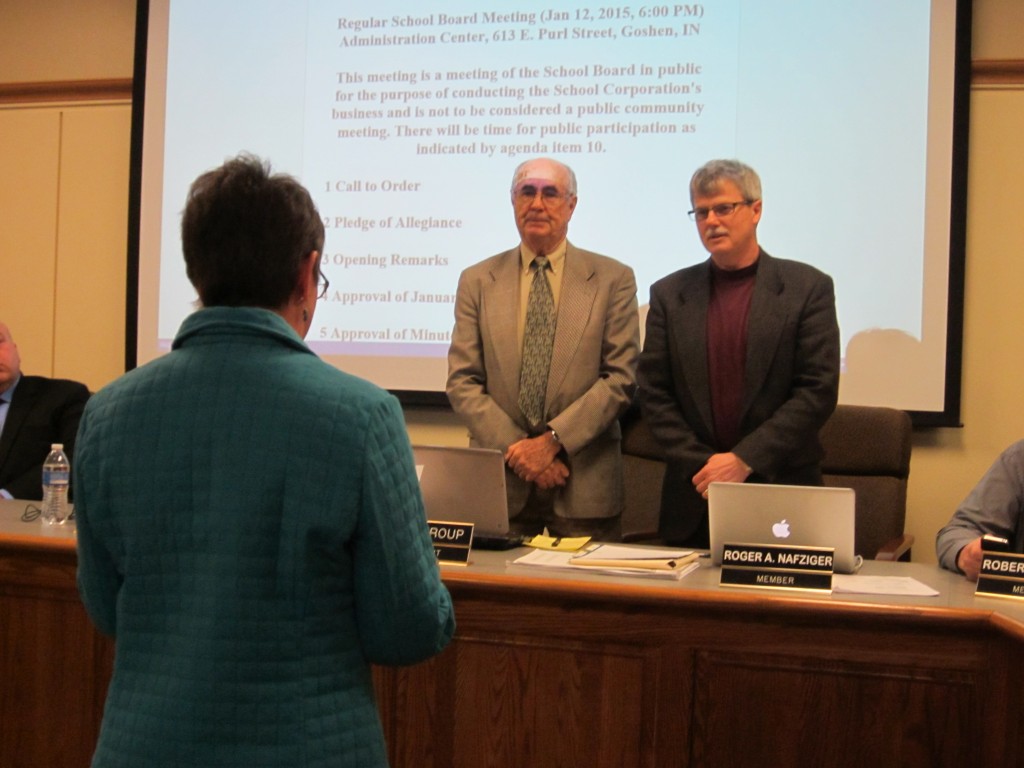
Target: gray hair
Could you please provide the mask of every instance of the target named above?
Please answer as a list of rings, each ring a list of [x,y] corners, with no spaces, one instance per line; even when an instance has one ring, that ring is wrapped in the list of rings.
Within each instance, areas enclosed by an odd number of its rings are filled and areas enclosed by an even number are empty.
[[[538,158],[531,158],[520,163],[514,170],[511,188],[515,189],[516,181],[522,168],[530,163],[540,160],[545,160],[560,166],[567,172],[569,188],[565,191],[570,195],[577,196],[577,181],[575,173],[571,167],[564,163],[550,158],[540,157]]]
[[[695,171],[690,182],[690,194],[691,204],[696,196],[709,196],[715,194],[722,181],[730,181],[736,185],[746,201],[750,202],[761,199],[761,184],[758,174],[749,166],[737,160],[723,159],[715,159],[706,163]]]

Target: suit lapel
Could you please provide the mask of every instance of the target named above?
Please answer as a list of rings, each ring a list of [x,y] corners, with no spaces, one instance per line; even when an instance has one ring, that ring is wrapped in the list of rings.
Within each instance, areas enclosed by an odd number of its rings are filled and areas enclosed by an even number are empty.
[[[492,340],[492,347],[496,360],[494,369],[504,381],[507,391],[513,393],[513,403],[518,396],[521,359],[521,346],[518,341],[519,306],[520,254],[518,247],[503,255],[490,275],[492,281],[484,288],[482,317],[486,327],[486,332]]]
[[[772,259],[762,250],[748,320],[746,361],[741,419],[745,416],[758,392],[762,391],[765,380],[769,372],[789,310],[788,306],[779,299],[785,287]]]
[[[676,360],[687,361],[686,369],[678,365],[675,374],[685,381],[704,423],[708,434],[713,434],[713,421],[710,402],[710,389],[707,356],[707,315],[710,296],[710,267],[707,261],[700,270],[695,270],[691,279],[680,284],[679,297],[681,311],[672,334],[677,346]]]
[[[589,256],[567,243],[559,302],[557,322],[546,396],[546,403],[552,403],[572,365],[590,317],[598,286],[595,268]]]
[[[4,467],[10,454],[10,450],[15,441],[15,437],[25,420],[31,408],[33,397],[33,386],[28,377],[23,375],[16,388],[12,399],[10,403],[2,434],[0,434],[0,476],[2,476]]]

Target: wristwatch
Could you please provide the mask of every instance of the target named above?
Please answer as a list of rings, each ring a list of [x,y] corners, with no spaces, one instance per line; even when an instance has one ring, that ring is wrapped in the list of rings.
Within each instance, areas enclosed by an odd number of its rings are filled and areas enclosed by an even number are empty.
[[[556,444],[561,445],[561,441],[557,431],[549,427],[549,431],[551,436],[553,440]]]

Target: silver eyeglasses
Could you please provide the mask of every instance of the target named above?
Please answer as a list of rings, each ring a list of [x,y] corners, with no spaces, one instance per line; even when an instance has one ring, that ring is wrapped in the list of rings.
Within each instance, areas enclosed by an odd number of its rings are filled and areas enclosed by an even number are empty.
[[[752,200],[743,200],[735,202],[722,203],[709,207],[697,207],[687,212],[691,220],[698,221],[703,221],[707,219],[710,213],[714,213],[716,217],[720,219],[732,215],[738,207],[752,204]]]

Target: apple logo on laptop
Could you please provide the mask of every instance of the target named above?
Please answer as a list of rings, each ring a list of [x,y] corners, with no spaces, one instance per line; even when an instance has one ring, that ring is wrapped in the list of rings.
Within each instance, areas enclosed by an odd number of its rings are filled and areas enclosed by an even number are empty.
[[[788,538],[790,535],[790,527],[787,521],[784,519],[779,522],[773,524],[771,529],[774,536],[781,539]]]

